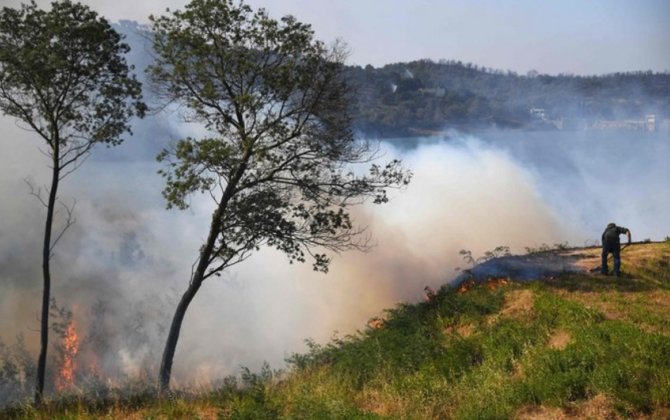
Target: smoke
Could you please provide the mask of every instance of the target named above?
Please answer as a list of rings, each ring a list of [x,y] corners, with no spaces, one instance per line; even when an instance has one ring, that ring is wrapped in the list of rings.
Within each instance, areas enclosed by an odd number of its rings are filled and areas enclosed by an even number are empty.
[[[587,240],[597,240],[608,221],[631,228],[635,239],[663,240],[670,232],[670,215],[665,210],[670,204],[670,166],[665,164],[664,156],[670,156],[670,138],[667,133],[660,133],[633,131],[569,131],[565,132],[532,132],[521,135],[511,132],[490,133],[484,140],[497,149],[505,151],[530,172],[537,183],[539,196],[551,207],[564,223],[577,231],[577,235],[570,238],[575,245]]]
[[[376,245],[368,252],[335,255],[329,275],[312,272],[310,265],[291,265],[276,251],[264,249],[221,279],[208,280],[187,313],[173,371],[179,385],[202,385],[237,371],[241,365],[256,369],[265,360],[278,367],[290,353],[304,350],[303,340],[310,337],[322,343],[335,333],[347,334],[365,326],[365,321],[398,302],[419,300],[425,285],[435,288],[455,277],[454,268],[462,264],[457,251],[468,248],[476,256],[503,244],[520,253],[524,247],[564,242],[580,245],[587,239],[598,239],[602,226],[613,220],[657,240],[670,232],[667,189],[668,169],[657,156],[667,156],[669,145],[664,138],[638,144],[631,138],[609,139],[539,139],[528,133],[501,133],[481,139],[465,137],[429,141],[418,139],[383,143],[384,159],[399,157],[416,174],[408,188],[393,192],[390,202],[381,206],[369,204],[355,210],[356,221],[367,226]],[[103,376],[120,381],[141,376],[153,381],[167,327],[178,299],[188,282],[191,266],[207,231],[212,205],[206,195],[195,198],[188,212],[166,211],[160,193],[162,186],[155,161],[132,161],[114,156],[107,150],[105,160],[91,159],[63,183],[61,197],[66,203],[77,198],[76,222],[55,250],[53,295],[59,304],[71,308],[83,338],[81,363],[95,364]],[[9,343],[17,333],[24,333],[29,349],[36,350],[39,303],[41,294],[40,249],[44,212],[22,179],[31,175],[35,186],[47,183],[46,159],[38,152],[39,139],[17,128],[10,119],[0,120],[5,137],[0,146],[0,182],[2,223],[0,227],[0,314],[6,321],[0,331],[1,340]],[[175,127],[170,137],[179,137],[192,129]],[[142,147],[142,138],[132,138],[126,147]]]
[[[335,256],[328,275],[312,272],[310,265],[291,265],[276,251],[264,249],[220,279],[208,279],[187,312],[175,360],[174,377],[179,385],[201,385],[239,371],[240,365],[256,369],[265,361],[278,368],[288,354],[305,350],[303,340],[310,337],[321,343],[335,334],[347,334],[364,327],[366,320],[401,301],[417,301],[426,285],[436,288],[454,277],[461,249],[470,249],[475,257],[502,244],[516,252],[545,243],[569,242],[576,245],[598,238],[603,227],[611,220],[630,228],[636,238],[662,239],[670,233],[670,197],[668,193],[670,142],[666,137],[623,134],[495,132],[476,137],[453,134],[447,139],[402,139],[382,143],[384,159],[401,158],[416,176],[405,190],[396,191],[384,206],[366,205],[354,210],[357,222],[367,226],[376,244],[368,253],[346,253]],[[173,310],[186,285],[199,248],[206,236],[213,205],[208,196],[195,197],[188,212],[166,211],[160,192],[163,184],[153,156],[169,142],[200,130],[177,122],[176,114],[164,113],[135,124],[134,135],[118,148],[94,150],[94,156],[63,182],[60,197],[68,205],[76,199],[76,221],[54,251],[52,293],[58,304],[71,309],[82,339],[80,362],[107,379],[120,382],[138,377],[153,380]],[[28,176],[35,187],[49,183],[46,157],[39,153],[40,138],[19,128],[9,118],[1,118],[0,127],[5,136],[0,143],[0,291],[1,341],[12,342],[17,334],[24,334],[29,350],[37,352],[41,288],[40,253],[45,212],[24,181]],[[61,210],[56,229],[64,224]]]
[[[356,219],[369,228],[377,245],[366,254],[347,253],[335,257],[329,276],[312,272],[310,266],[292,266],[276,251],[264,250],[220,281],[209,281],[189,310],[175,365],[175,377],[184,381],[207,380],[236,372],[241,365],[256,367],[265,359],[278,366],[290,352],[303,350],[302,341],[308,337],[324,342],[337,330],[347,334],[363,326],[366,320],[398,302],[418,300],[424,285],[437,286],[451,278],[461,247],[481,252],[504,243],[518,249],[533,241],[565,240],[552,210],[537,197],[531,175],[514,164],[508,155],[471,140],[456,144],[433,144],[407,153],[388,147],[386,158],[402,157],[415,173],[414,182],[404,191],[397,191],[388,205],[356,209]],[[61,196],[66,202],[77,197],[76,222],[56,249],[53,266],[54,278],[53,295],[61,305],[73,308],[81,330],[89,333],[88,342],[106,375],[118,378],[137,375],[143,365],[155,366],[176,300],[188,281],[191,266],[206,232],[211,206],[206,197],[197,198],[189,212],[165,212],[160,194],[161,182],[153,162],[90,161],[64,183]],[[2,176],[2,191],[12,200],[3,200],[2,212],[11,223],[3,223],[3,244],[0,267],[3,280],[2,314],[13,322],[0,332],[5,342],[18,332],[25,332],[30,347],[35,348],[40,291],[39,246],[41,242],[43,211],[22,180],[27,167],[36,169],[35,182],[45,183],[49,175],[38,169],[44,160],[36,149],[37,139],[25,132],[17,132],[6,142],[2,168],[12,169]],[[27,166],[8,164],[19,159]]]

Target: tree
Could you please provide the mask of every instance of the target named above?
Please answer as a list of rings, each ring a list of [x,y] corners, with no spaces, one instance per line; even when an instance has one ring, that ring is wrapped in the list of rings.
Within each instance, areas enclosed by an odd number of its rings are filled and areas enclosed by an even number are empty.
[[[130,131],[128,120],[134,115],[142,117],[146,107],[141,101],[141,86],[134,76],[129,76],[129,68],[123,56],[130,49],[107,21],[85,6],[68,1],[54,2],[50,11],[38,9],[34,1],[17,9],[3,8],[0,14],[0,108],[5,115],[16,118],[25,128],[34,132],[46,142],[46,151],[51,167],[51,183],[45,201],[39,189],[32,192],[46,208],[46,217],[42,257],[42,268],[44,281],[41,320],[41,342],[38,363],[35,402],[40,403],[43,395],[48,341],[48,324],[51,278],[49,263],[56,244],[73,221],[71,217],[73,208],[64,205],[68,215],[64,229],[53,235],[55,208],[59,202],[58,195],[59,182],[79,167],[94,145],[100,143],[112,146],[120,144],[124,133]]]
[[[159,160],[166,162],[164,194],[168,207],[188,208],[190,195],[197,192],[211,194],[214,206],[208,234],[194,266],[188,287],[177,307],[168,333],[159,373],[161,391],[168,391],[174,354],[186,310],[204,281],[243,261],[262,246],[273,247],[285,253],[291,262],[303,262],[311,256],[315,270],[326,271],[330,260],[324,252],[364,248],[366,243],[361,229],[355,226],[346,208],[369,198],[378,203],[387,201],[385,188],[407,184],[410,176],[396,159],[385,165],[372,164],[365,175],[354,176],[352,164],[371,161],[371,148],[353,138],[348,110],[350,92],[343,77],[342,47],[329,48],[314,39],[311,27],[289,16],[273,21],[263,9],[255,11],[245,4],[226,0],[193,0],[181,11],[169,12],[167,16],[151,17],[157,61],[148,71],[158,93],[185,106],[187,120],[201,123],[209,130],[210,138],[185,138],[159,155]]]

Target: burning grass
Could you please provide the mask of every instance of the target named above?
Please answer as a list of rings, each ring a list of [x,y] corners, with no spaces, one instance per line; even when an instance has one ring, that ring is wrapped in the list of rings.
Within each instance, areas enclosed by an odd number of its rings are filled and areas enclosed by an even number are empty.
[[[290,370],[280,375],[267,367],[257,374],[245,371],[240,382],[230,381],[216,391],[194,395],[181,394],[174,400],[156,400],[152,391],[136,399],[110,400],[106,403],[77,400],[55,402],[40,411],[28,406],[1,414],[19,418],[215,418],[512,418],[620,418],[635,417],[666,418],[670,410],[670,337],[664,332],[670,317],[666,306],[670,283],[665,262],[670,253],[670,245],[649,244],[623,256],[627,277],[619,280],[590,274],[565,274],[547,282],[514,282],[509,279],[467,283],[466,287],[426,291],[426,300],[415,305],[404,304],[386,312],[363,330],[321,346],[310,342],[310,352],[289,357]],[[641,319],[653,315],[645,324]]]

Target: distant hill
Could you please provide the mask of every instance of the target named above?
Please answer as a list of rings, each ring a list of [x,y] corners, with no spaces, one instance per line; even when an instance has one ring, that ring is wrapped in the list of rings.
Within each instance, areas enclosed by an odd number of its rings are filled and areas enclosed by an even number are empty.
[[[582,129],[593,126],[601,119],[607,122],[597,127],[618,126],[613,121],[641,121],[649,114],[655,114],[658,128],[670,130],[665,124],[670,125],[670,72],[658,73],[646,72],[618,73],[598,76],[546,75],[530,72],[524,75],[492,69],[458,61],[443,61],[420,60],[404,63],[395,63],[376,68],[371,66],[347,66],[345,72],[353,91],[353,110],[354,124],[357,132],[380,137],[396,137],[428,135],[447,129],[469,130],[494,128],[511,129]],[[152,60],[151,34],[148,27],[132,21],[121,21],[114,26],[132,47],[127,60],[135,66],[139,80],[146,82],[145,70]],[[178,137],[168,124],[158,124],[153,117],[135,122],[134,130],[147,144],[125,147],[113,153],[134,157],[154,157],[164,139]],[[156,99],[148,84],[144,86],[146,99],[156,106]],[[640,124],[632,123],[633,128],[646,129]]]
[[[370,66],[347,67],[349,78],[355,89],[355,114],[357,128],[364,133],[383,136],[402,136],[426,134],[450,128],[465,129],[491,128],[536,129],[581,129],[593,126],[599,120],[643,120],[647,114],[654,114],[659,127],[664,119],[670,118],[670,73],[637,72],[619,73],[597,76],[579,76],[564,74],[553,76],[530,72],[524,75],[492,69],[458,61],[442,61],[421,60],[405,63],[396,63],[377,68]]]
[[[402,304],[369,321],[362,330],[324,345],[310,343],[310,353],[291,355],[289,372],[276,372],[267,367],[257,373],[244,370],[241,377],[224,379],[215,391],[203,393],[183,392],[172,399],[156,400],[151,389],[121,398],[122,392],[111,392],[106,398],[81,396],[55,401],[42,410],[27,405],[0,412],[1,418],[222,418],[243,419],[270,418],[319,419],[434,418],[478,419],[593,418],[670,418],[670,240],[663,243],[637,243],[622,252],[624,276],[619,278],[590,274],[588,268],[599,265],[599,249],[534,250],[531,257],[505,257],[486,261],[486,270],[471,269],[479,281],[465,280],[456,287],[444,287],[435,293],[428,288],[424,303]],[[539,281],[518,281],[506,275],[518,272],[520,262],[535,270],[542,266],[542,259],[548,260],[548,273],[537,272]],[[554,269],[560,259],[569,262],[569,271],[557,274]],[[502,267],[499,272],[490,271],[493,266]]]

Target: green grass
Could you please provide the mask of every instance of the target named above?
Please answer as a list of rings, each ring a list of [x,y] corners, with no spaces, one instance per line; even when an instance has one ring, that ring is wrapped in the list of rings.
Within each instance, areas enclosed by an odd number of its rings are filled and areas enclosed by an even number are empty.
[[[159,401],[150,394],[131,399],[92,403],[84,400],[59,401],[39,410],[27,405],[3,415],[18,418],[126,418],[217,418],[246,419],[269,418],[318,419],[431,418],[494,419],[513,417],[527,407],[578,413],[597,397],[606,402],[606,412],[625,417],[648,415],[664,418],[670,415],[670,313],[664,309],[670,298],[670,276],[666,258],[670,253],[670,244],[648,244],[650,251],[624,260],[627,277],[619,280],[596,276],[569,274],[551,282],[512,283],[495,289],[480,284],[463,293],[451,288],[442,288],[430,302],[401,305],[386,312],[383,327],[366,329],[323,345],[310,343],[310,352],[290,356],[288,372],[274,372],[266,367],[258,373],[244,372],[240,383],[231,380],[214,392],[193,397],[179,396],[173,401]]]

